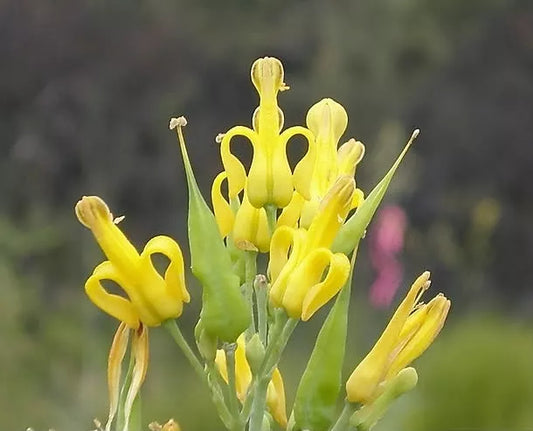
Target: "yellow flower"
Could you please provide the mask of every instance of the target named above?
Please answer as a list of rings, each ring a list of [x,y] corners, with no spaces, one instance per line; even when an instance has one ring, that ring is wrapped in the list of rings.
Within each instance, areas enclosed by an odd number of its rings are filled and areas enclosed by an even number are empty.
[[[264,208],[256,208],[251,205],[245,192],[239,205],[237,196],[234,201],[238,208],[235,215],[229,202],[223,197],[221,187],[222,183],[227,177],[226,172],[222,172],[214,179],[212,187],[211,194],[214,213],[221,235],[223,238],[231,234],[231,238],[237,247],[244,250],[267,252],[269,248],[271,235],[266,212]]]
[[[151,239],[140,254],[116,225],[112,215],[104,201],[97,196],[85,196],[76,204],[75,211],[80,222],[90,229],[108,260],[97,266],[85,285],[85,291],[93,303],[110,315],[125,323],[132,329],[138,329],[142,323],[147,326],[157,326],[167,319],[179,317],[182,312],[183,302],[189,302],[190,298],[185,286],[183,257],[178,244],[167,236],[158,236]],[[170,262],[163,278],[156,270],[151,259],[152,255],[158,253],[165,255]],[[118,284],[126,293],[127,298],[107,292],[102,285],[102,280],[110,280]]]
[[[114,337],[110,351],[108,361],[108,389],[110,402],[109,409],[109,414],[105,430],[109,431],[113,421],[118,411],[122,365],[128,344],[130,332],[133,332],[133,337],[131,349],[131,353],[133,357],[134,365],[132,371],[131,380],[127,392],[124,404],[124,427],[122,431],[127,431],[129,426],[129,422],[134,401],[139,392],[146,375],[149,356],[148,330],[142,323],[138,329],[131,330],[125,322],[121,322]]]
[[[230,200],[234,198],[246,187],[247,196],[251,204],[258,209],[270,203],[282,208],[288,204],[295,189],[305,197],[309,199],[309,189],[308,180],[310,176],[315,155],[313,148],[313,135],[308,129],[298,126],[292,127],[282,132],[284,117],[277,103],[277,93],[288,89],[284,82],[284,73],[282,63],[276,58],[266,57],[254,61],[251,70],[251,79],[259,95],[259,107],[255,110],[252,120],[253,129],[243,126],[235,126],[221,137],[221,155],[223,164],[228,176]],[[286,152],[287,142],[296,135],[302,135],[308,140],[308,152],[297,165],[293,174],[289,165]],[[248,176],[242,163],[231,152],[231,141],[236,135],[249,139],[253,149],[253,156]]]
[[[340,227],[343,223],[349,211],[353,197],[355,184],[353,178],[343,175],[335,183],[324,198],[316,216],[308,229],[296,229],[286,226],[281,226],[274,232],[271,243],[269,268],[272,285],[270,292],[271,301],[275,306],[284,308],[290,317],[307,320],[339,291],[348,278],[350,267],[349,259],[342,253],[332,253],[330,247]]]
[[[313,164],[312,175],[308,178],[309,186],[309,196],[308,200],[295,191],[291,201],[281,214],[278,225],[296,226],[298,219],[300,227],[308,228],[317,212],[320,202],[339,176],[345,175],[354,176],[357,165],[364,156],[365,147],[362,143],[352,138],[337,149],[338,143],[348,124],[347,114],[342,105],[331,99],[326,98],[315,104],[309,109],[306,120],[307,126],[315,137],[315,146],[316,156]],[[351,204],[351,209],[356,208],[363,199],[363,193],[357,188]]]
[[[274,419],[285,429],[287,422],[284,383],[279,369],[276,367],[272,375],[272,378],[268,386],[267,393],[267,405]],[[237,397],[244,404],[250,384],[252,380],[252,372],[246,357],[246,345],[244,333],[237,340],[237,347],[235,351],[235,378]],[[228,382],[227,364],[224,350],[218,349],[216,355],[215,362],[223,379]]]
[[[426,271],[414,282],[406,297],[399,306],[383,333],[373,348],[356,368],[351,375],[346,384],[347,398],[349,402],[367,404],[372,402],[381,392],[382,388],[402,370],[423,353],[431,344],[440,331],[446,319],[450,306],[450,301],[440,293],[427,304],[417,304],[423,293],[430,285],[430,273]]]

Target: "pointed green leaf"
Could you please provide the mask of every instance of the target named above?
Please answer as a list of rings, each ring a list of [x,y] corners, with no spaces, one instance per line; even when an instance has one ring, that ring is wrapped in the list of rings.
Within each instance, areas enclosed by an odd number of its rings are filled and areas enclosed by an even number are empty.
[[[420,131],[416,129],[401,153],[393,165],[384,177],[374,188],[357,210],[345,223],[339,231],[333,245],[332,250],[335,252],[350,253],[363,236],[378,207],[382,200],[399,165]]]

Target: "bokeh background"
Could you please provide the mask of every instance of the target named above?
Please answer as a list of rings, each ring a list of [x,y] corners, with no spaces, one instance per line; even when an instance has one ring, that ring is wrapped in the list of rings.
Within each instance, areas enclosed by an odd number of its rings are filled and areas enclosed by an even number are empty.
[[[187,140],[203,191],[207,194],[210,183],[221,167],[214,137],[235,124],[248,124],[258,100],[249,79],[249,66],[258,56],[273,55],[283,60],[290,91],[280,95],[287,125],[303,123],[308,108],[323,97],[332,97],[344,105],[351,118],[345,139],[353,136],[367,144],[367,154],[357,173],[358,185],[368,192],[389,166],[415,126],[423,131],[401,168],[385,201],[401,208],[407,216],[404,244],[397,257],[403,269],[402,287],[389,307],[376,307],[369,299],[369,288],[376,276],[367,245],[361,250],[356,275],[346,371],[350,370],[371,346],[409,282],[424,269],[432,269],[434,292],[441,290],[454,301],[448,323],[435,345],[418,362],[420,386],[396,404],[379,429],[420,431],[457,430],[533,430],[533,160],[533,2],[494,0],[309,0],[141,1],[1,0],[0,13],[0,428],[4,430],[89,430],[94,416],[105,420],[107,403],[105,368],[108,348],[116,323],[91,305],[82,291],[85,278],[103,258],[89,232],[76,221],[72,207],[82,194],[103,196],[116,214],[128,216],[121,225],[139,247],[159,232],[176,237],[186,247],[186,187],[175,137],[167,128],[170,116],[184,114],[188,117]],[[143,396],[145,422],[177,418],[184,430],[221,429],[206,394],[165,332],[152,330],[152,360]],[[324,312],[298,329],[282,365],[290,401]],[[192,302],[180,322],[190,339],[199,304],[199,290],[191,279]]]

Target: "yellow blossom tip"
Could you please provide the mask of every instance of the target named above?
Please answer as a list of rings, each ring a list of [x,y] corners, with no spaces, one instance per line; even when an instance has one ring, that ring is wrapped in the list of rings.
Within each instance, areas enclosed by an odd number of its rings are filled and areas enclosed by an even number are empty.
[[[179,127],[184,127],[187,125],[187,121],[185,117],[183,116],[179,116],[181,117],[175,117],[170,119],[169,125],[169,129],[172,130]]]
[[[106,203],[102,199],[97,196],[83,196],[81,200],[76,203],[75,210],[76,215],[81,224],[90,229],[98,220],[107,219],[113,223],[113,217]]]

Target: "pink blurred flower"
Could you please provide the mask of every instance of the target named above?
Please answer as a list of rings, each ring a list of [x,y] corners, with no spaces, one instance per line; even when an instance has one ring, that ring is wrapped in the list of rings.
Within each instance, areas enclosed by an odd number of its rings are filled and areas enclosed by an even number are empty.
[[[378,212],[377,219],[370,233],[370,257],[371,263],[377,274],[376,278],[370,289],[370,300],[373,305],[378,308],[385,308],[390,305],[403,277],[403,267],[401,263],[398,259],[398,254],[402,251],[404,243],[404,236],[407,223],[406,215],[403,209],[396,205],[390,205],[384,207]]]

